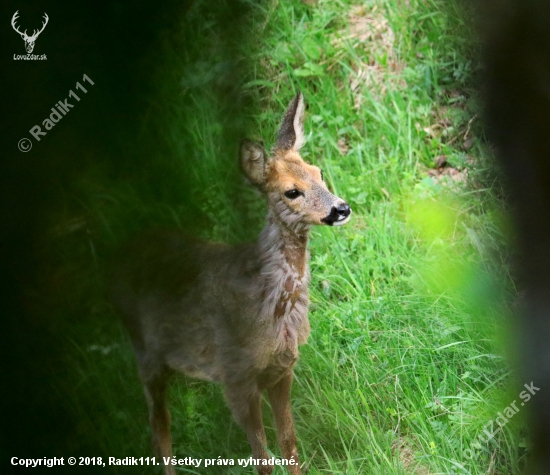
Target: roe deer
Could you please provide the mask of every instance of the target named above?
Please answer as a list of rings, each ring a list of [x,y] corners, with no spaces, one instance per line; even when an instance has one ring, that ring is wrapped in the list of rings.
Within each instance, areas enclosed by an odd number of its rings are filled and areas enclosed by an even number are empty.
[[[181,232],[155,232],[137,239],[119,258],[113,277],[112,293],[132,340],[139,370],[149,408],[153,445],[158,457],[172,457],[169,411],[166,406],[166,392],[169,376],[175,371],[203,379],[221,383],[224,387],[226,400],[235,418],[245,430],[259,474],[270,474],[274,467],[262,464],[268,457],[261,413],[261,392],[266,388],[274,415],[282,456],[295,465],[287,465],[292,474],[301,474],[290,404],[292,369],[298,358],[298,345],[306,342],[310,329],[307,315],[309,300],[307,287],[310,279],[307,246],[309,229],[313,224],[342,225],[349,220],[351,210],[348,204],[328,191],[319,168],[305,163],[298,153],[304,142],[303,124],[304,103],[299,92],[286,109],[272,156],[268,158],[263,146],[246,139],[241,142],[240,163],[245,176],[268,197],[267,221],[257,243],[236,246],[214,243],[203,243],[187,237]],[[166,463],[164,470],[167,475],[175,474],[174,467]]]

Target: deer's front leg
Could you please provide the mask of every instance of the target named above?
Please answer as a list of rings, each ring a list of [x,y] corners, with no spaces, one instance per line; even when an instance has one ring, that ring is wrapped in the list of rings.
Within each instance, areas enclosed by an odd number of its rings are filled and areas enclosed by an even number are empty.
[[[268,394],[274,417],[277,430],[277,435],[280,448],[284,459],[294,459],[295,465],[288,465],[288,470],[294,475],[301,475],[300,465],[297,448],[297,440],[291,410],[290,397],[290,393],[293,376],[291,369],[287,374],[273,386],[268,389]]]
[[[252,452],[253,459],[268,459],[269,457],[265,449],[266,443],[266,438],[262,420],[261,403],[261,392],[256,388],[249,388],[233,387],[226,387],[226,398],[236,420],[246,433]],[[273,470],[273,466],[256,464],[259,475],[269,475]]]

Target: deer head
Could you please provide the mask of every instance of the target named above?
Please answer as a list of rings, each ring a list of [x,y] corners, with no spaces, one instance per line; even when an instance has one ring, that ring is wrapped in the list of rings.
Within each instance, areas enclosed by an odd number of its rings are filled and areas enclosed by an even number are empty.
[[[302,94],[298,93],[288,106],[282,121],[272,155],[268,156],[262,145],[246,139],[241,143],[241,166],[245,175],[256,187],[267,194],[269,207],[280,223],[290,228],[304,228],[314,224],[343,225],[349,221],[351,210],[348,204],[328,190],[320,169],[305,162],[298,153],[305,142],[303,127],[304,103]]]
[[[34,48],[35,42],[40,33],[43,31],[47,24],[49,19],[48,15],[44,12],[44,22],[40,30],[34,30],[34,32],[30,37],[26,33],[27,29],[23,32],[20,31],[16,25],[16,22],[18,18],[18,11],[16,11],[12,18],[11,23],[12,26],[15,31],[20,34],[25,43],[26,52],[31,54]]]

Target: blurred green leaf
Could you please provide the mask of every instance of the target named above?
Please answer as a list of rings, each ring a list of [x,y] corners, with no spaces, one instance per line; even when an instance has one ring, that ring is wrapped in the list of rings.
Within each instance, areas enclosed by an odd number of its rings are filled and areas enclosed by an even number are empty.
[[[293,70],[295,75],[300,77],[319,76],[323,76],[325,72],[323,67],[317,64],[309,62],[306,62],[302,68],[297,69]]]

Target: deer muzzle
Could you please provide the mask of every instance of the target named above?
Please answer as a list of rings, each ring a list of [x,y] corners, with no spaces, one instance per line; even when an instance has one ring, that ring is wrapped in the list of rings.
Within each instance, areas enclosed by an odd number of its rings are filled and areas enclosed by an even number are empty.
[[[329,215],[321,220],[324,223],[328,225],[333,225],[337,226],[342,225],[348,222],[350,218],[351,212],[351,208],[346,202],[342,202],[337,205],[332,207]]]

